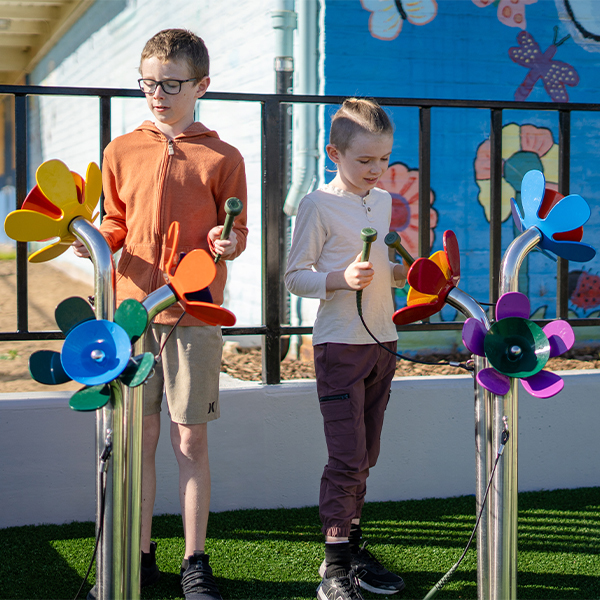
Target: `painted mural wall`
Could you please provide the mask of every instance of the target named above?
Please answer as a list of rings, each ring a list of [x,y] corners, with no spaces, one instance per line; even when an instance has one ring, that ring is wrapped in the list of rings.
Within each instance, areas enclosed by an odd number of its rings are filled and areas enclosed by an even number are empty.
[[[387,97],[594,103],[600,102],[600,1],[590,0],[328,0],[324,6],[321,69],[323,94]],[[442,234],[447,228],[456,232],[461,250],[462,276],[460,287],[480,301],[488,300],[490,172],[489,137],[490,111],[444,108],[431,110],[432,145],[430,235],[433,250],[442,250]],[[507,109],[503,114],[502,242],[504,250],[515,236],[509,203],[512,196],[519,201],[521,178],[530,169],[542,170],[550,188],[558,189],[558,113]],[[416,255],[418,209],[418,110],[411,107],[391,110],[396,129],[391,166],[380,185],[392,193],[395,202],[391,227],[399,232],[407,248]],[[580,194],[590,203],[593,213],[584,230],[584,242],[598,246],[600,239],[600,114],[574,112],[571,127],[571,192]],[[555,317],[556,287],[556,264],[538,252],[533,252],[522,269],[521,289],[530,296],[535,318]],[[600,258],[584,264],[570,263],[569,306],[571,316],[588,317],[600,315]],[[447,306],[439,318],[454,321],[458,313]],[[324,125],[326,129],[333,108],[325,111]],[[405,291],[397,294],[397,306],[403,305]]]

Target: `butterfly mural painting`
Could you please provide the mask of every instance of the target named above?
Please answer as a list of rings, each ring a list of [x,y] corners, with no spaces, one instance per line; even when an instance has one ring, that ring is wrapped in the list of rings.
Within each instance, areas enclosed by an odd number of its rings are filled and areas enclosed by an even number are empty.
[[[407,20],[414,25],[424,25],[430,22],[436,17],[438,8],[436,0],[361,0],[362,7],[370,12],[369,23],[369,30],[372,36],[380,40],[391,41],[398,36],[403,26],[403,22]]]
[[[558,27],[555,25],[553,42],[544,53],[531,34],[526,31],[520,32],[517,36],[518,47],[511,47],[508,54],[514,62],[529,69],[529,72],[515,93],[514,100],[523,101],[528,97],[537,81],[541,79],[547,93],[554,102],[568,102],[569,98],[565,86],[576,86],[579,82],[579,76],[575,68],[567,63],[553,59],[558,47],[570,37],[569,35],[557,42]]]
[[[482,8],[491,5],[497,6],[497,16],[499,21],[505,25],[512,27],[518,27],[524,30],[526,29],[526,22],[525,11],[526,5],[534,4],[538,0],[472,0],[475,5]]]

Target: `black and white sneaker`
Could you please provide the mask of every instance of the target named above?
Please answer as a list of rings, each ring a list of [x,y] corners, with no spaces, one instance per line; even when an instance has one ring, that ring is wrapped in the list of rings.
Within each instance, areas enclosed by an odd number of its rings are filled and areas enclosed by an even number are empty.
[[[364,600],[358,587],[354,572],[352,570],[347,576],[335,577],[328,578],[324,576],[316,591],[316,597],[320,600]]]
[[[366,550],[367,542],[364,542],[357,552],[351,554],[351,565],[360,586],[369,591],[380,594],[391,595],[400,592],[405,588],[405,584],[402,578],[386,569],[373,555],[370,551]],[[319,569],[320,576],[324,577],[326,570],[326,561],[323,561]]]
[[[361,587],[371,592],[379,594],[389,595],[397,593],[401,591],[405,588],[405,584],[402,578],[386,569],[372,553],[366,549],[367,542],[364,542],[357,553],[352,553],[351,564]]]
[[[216,581],[213,575],[212,569],[209,564],[209,556],[201,552],[195,552],[193,555],[188,557],[189,565],[185,570],[182,569],[181,583],[184,594],[186,600],[223,600],[219,592]]]

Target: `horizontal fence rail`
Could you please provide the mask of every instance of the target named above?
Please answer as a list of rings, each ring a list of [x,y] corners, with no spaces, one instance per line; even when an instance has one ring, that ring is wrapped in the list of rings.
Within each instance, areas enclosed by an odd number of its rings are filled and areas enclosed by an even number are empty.
[[[210,100],[259,103],[261,107],[262,155],[262,326],[223,328],[223,336],[260,335],[263,340],[263,384],[280,383],[281,340],[283,336],[312,334],[312,327],[287,325],[281,322],[281,288],[285,263],[280,236],[283,214],[284,188],[281,161],[282,118],[281,105],[302,103],[340,105],[347,97],[277,94],[259,94],[207,92],[201,101]],[[570,176],[571,113],[576,112],[599,112],[599,104],[426,99],[377,97],[381,105],[391,107],[413,107],[418,109],[419,141],[419,256],[429,256],[429,208],[431,152],[431,111],[437,108],[476,109],[489,111],[491,164],[490,179],[491,198],[489,239],[490,246],[489,303],[497,301],[501,257],[502,114],[504,110],[546,111],[558,113],[559,133],[559,193],[569,195]],[[111,138],[111,98],[144,98],[140,90],[106,88],[0,85],[0,95],[14,97],[16,209],[21,207],[27,194],[28,153],[27,148],[28,130],[27,97],[32,96],[73,96],[96,97],[99,103],[99,155],[101,164],[103,152]],[[62,331],[29,331],[27,293],[27,243],[16,242],[17,305],[17,331],[0,332],[0,341],[52,340],[65,339]],[[568,318],[568,261],[559,258],[557,265],[557,293],[556,318]],[[462,329],[462,322],[421,323],[398,327],[398,331],[441,331]],[[571,326],[600,326],[600,319],[592,318],[569,319]],[[535,321],[542,325],[550,320]]]

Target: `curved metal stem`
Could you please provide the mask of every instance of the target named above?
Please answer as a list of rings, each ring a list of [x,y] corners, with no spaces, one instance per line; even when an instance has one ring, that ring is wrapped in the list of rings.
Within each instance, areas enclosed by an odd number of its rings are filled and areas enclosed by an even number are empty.
[[[477,383],[476,374],[488,365],[485,357],[475,356],[474,384],[475,442],[476,458],[476,515],[481,511],[487,485],[491,472],[493,460],[492,447],[492,431],[491,422],[494,396]],[[490,560],[488,532],[491,515],[489,501],[482,514],[477,533],[477,587],[479,600],[485,600],[489,599],[490,579]],[[458,288],[452,288],[445,301],[468,317],[477,319],[488,330],[490,325],[486,312],[473,298]]]
[[[94,304],[96,319],[113,320],[115,309],[115,270],[113,256],[105,239],[95,226],[82,217],[76,217],[69,225],[69,231],[79,239],[88,249],[94,268]],[[112,596],[114,543],[113,518],[115,513],[114,500],[114,474],[119,472],[114,465],[118,452],[113,452],[113,460],[108,462],[108,469],[106,475],[106,495],[101,537],[97,556],[96,581],[99,600]],[[110,403],[96,413],[96,457],[97,463],[103,451],[106,437],[109,430],[118,438],[120,434],[119,415],[115,415],[114,405]],[[101,526],[101,504],[102,490],[97,482],[96,493],[96,528]],[[118,447],[113,442],[113,448]]]
[[[514,600],[517,596],[517,531],[518,509],[518,383],[516,379],[511,379],[510,391],[495,406],[493,421],[494,448],[499,448],[504,427],[503,417],[506,417],[510,433],[510,440],[504,451],[502,459],[498,464],[496,481],[492,491],[492,507],[494,518],[490,535],[493,568],[491,578],[491,600]],[[519,270],[525,257],[539,242],[542,236],[538,228],[532,227],[513,240],[507,249],[501,264],[499,288],[499,296],[512,291],[518,291]]]

